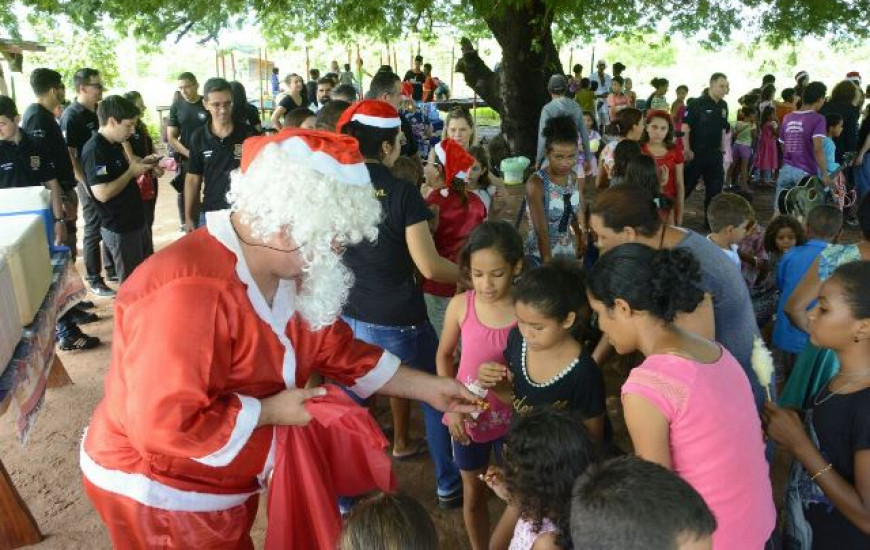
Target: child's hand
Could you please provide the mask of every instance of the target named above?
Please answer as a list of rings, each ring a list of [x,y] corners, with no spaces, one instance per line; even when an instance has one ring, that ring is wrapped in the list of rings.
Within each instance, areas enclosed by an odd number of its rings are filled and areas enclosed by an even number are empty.
[[[497,496],[506,502],[509,502],[509,498],[510,496],[505,483],[502,468],[495,466],[490,466],[485,474],[481,474],[480,478]]]
[[[448,427],[451,437],[457,442],[463,445],[468,445],[470,441],[465,429],[466,414],[461,413],[447,412]]]
[[[506,366],[493,362],[488,362],[480,365],[477,378],[480,385],[487,388],[493,387],[508,378],[508,370]]]

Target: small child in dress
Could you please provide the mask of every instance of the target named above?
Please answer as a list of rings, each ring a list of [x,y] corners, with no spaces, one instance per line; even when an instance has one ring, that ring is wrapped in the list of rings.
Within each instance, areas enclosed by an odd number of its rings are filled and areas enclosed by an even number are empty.
[[[412,497],[404,494],[389,494],[381,493],[357,503],[345,520],[338,548],[340,550],[437,550],[439,546],[437,532],[431,518],[421,503]]]
[[[741,269],[749,290],[758,327],[764,332],[776,311],[778,296],[776,284],[777,263],[792,246],[805,244],[806,240],[804,228],[796,218],[786,215],[779,215],[772,220],[766,229],[756,223],[738,247],[741,260]]]
[[[588,136],[590,148],[592,155],[588,168],[584,172],[584,163],[583,161],[585,157],[581,139],[578,144],[579,157],[575,169],[577,176],[585,179],[585,183],[588,187],[593,183],[598,171],[598,167],[597,156],[602,142],[602,138],[595,121],[590,111],[583,111],[584,122],[588,130]]]
[[[427,185],[433,189],[424,199],[434,214],[434,218],[430,222],[435,246],[440,256],[454,262],[458,259],[461,250],[472,230],[486,220],[486,208],[483,202],[475,193],[469,192],[468,187],[469,175],[476,161],[457,141],[447,138],[435,145],[431,161],[423,168]],[[456,285],[436,282],[428,279],[423,282],[424,297],[429,318],[439,337],[443,326],[445,311],[450,300],[456,293]]]
[[[487,408],[478,414],[446,413],[444,418],[453,439],[453,457],[461,473],[463,488],[463,516],[472,550],[485,550],[489,548],[490,529],[487,502],[488,492],[479,478],[487,469],[492,453],[500,463],[503,439],[509,429],[512,407],[478,385],[478,369],[481,364],[502,360],[509,333],[516,325],[512,292],[514,281],[522,269],[524,250],[521,236],[508,221],[485,221],[472,232],[459,258],[460,271],[473,289],[453,297],[448,306],[436,359],[438,376],[455,377],[487,402]],[[461,351],[458,373],[454,361],[456,349],[461,342]]]
[[[712,537],[717,525],[715,517],[701,495],[688,483],[671,471],[657,464],[632,456],[624,456],[591,466],[577,479],[572,493],[571,510],[571,535],[576,547],[592,550],[645,550],[658,549],[691,550],[712,548]]]
[[[749,169],[753,153],[752,145],[755,137],[756,113],[755,107],[746,106],[740,109],[738,119],[733,126],[733,137],[734,143],[732,151],[732,160],[731,171],[727,180],[733,185],[735,181],[740,193],[746,197],[752,198],[748,187]]]
[[[755,213],[748,201],[739,195],[731,193],[721,193],[712,199],[708,208],[707,217],[712,231],[706,238],[718,246],[734,263],[736,267],[740,267],[740,258],[738,252],[738,245],[745,237],[755,223]]]
[[[518,419],[510,431],[505,446],[505,469],[491,467],[484,479],[496,494],[518,510],[519,516],[512,534],[509,550],[569,550],[573,548],[570,526],[570,506],[572,489],[575,479],[597,460],[596,448],[575,412],[544,407],[530,412]],[[577,548],[585,548],[585,540],[582,545],[578,542]]]
[[[759,132],[758,149],[755,156],[754,167],[760,171],[761,182],[762,186],[771,187],[775,186],[776,173],[779,167],[777,138],[779,133],[779,124],[777,121],[774,107],[765,107],[761,115],[759,122]]]

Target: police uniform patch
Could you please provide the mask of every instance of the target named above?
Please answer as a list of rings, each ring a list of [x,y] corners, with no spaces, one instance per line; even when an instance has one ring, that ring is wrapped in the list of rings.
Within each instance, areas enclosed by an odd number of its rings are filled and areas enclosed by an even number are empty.
[[[234,149],[234,156],[235,160],[240,160],[242,156],[242,151],[243,147],[242,144],[235,144]]]
[[[103,165],[99,165],[101,166],[96,166],[96,175],[99,176],[103,176],[108,174],[107,166]]]
[[[39,156],[37,155],[33,155],[31,156],[30,157],[30,166],[32,170],[39,170],[41,165],[41,160]]]

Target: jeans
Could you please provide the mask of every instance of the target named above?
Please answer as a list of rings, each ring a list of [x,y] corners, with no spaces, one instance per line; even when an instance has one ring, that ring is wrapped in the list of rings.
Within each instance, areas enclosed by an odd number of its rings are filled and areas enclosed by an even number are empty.
[[[687,198],[696,187],[699,179],[703,177],[705,189],[704,210],[705,225],[707,221],[707,211],[712,198],[721,193],[724,181],[723,151],[714,150],[712,151],[696,151],[694,159],[685,166],[685,197]]]
[[[794,188],[800,179],[808,175],[805,171],[790,165],[782,164],[776,184],[776,191],[774,197],[774,211],[778,213],[778,207],[777,209],[779,194],[793,188]]]
[[[117,233],[102,227],[101,232],[104,243],[109,249],[113,257],[119,281],[123,283],[132,273],[134,269],[146,259],[146,230],[144,226],[136,230],[123,233]]]
[[[74,263],[77,256],[77,225],[75,219],[77,215],[79,201],[75,186],[71,188],[62,188],[62,201],[65,213],[70,213],[64,216],[66,220],[65,224],[67,233],[67,239],[63,244],[67,246],[70,250],[71,259]]]
[[[102,282],[102,268],[105,263],[107,275],[115,275],[115,266],[112,257],[104,243],[101,248],[101,223],[96,204],[83,183],[78,182],[76,188],[81,206],[84,220],[83,253],[86,270],[86,280],[90,283]]]
[[[432,326],[429,322],[413,326],[382,326],[344,317],[357,339],[380,347],[398,357],[404,365],[435,375],[435,357],[439,341]],[[428,449],[434,464],[438,496],[446,496],[454,494],[461,489],[461,478],[452,458],[452,444],[448,429],[442,422],[443,413],[421,401]]]

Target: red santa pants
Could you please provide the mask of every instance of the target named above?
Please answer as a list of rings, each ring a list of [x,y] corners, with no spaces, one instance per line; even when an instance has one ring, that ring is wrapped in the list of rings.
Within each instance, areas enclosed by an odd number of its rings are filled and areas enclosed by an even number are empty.
[[[250,531],[257,513],[260,495],[253,495],[244,504],[225,510],[210,512],[188,512],[170,511],[147,506],[127,497],[102,490],[83,477],[83,482],[86,493],[108,529],[114,548],[129,550],[172,549],[253,550],[254,546],[250,536]]]

